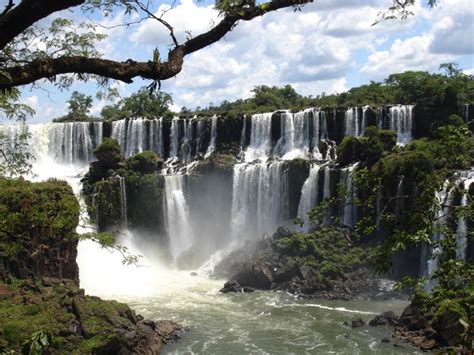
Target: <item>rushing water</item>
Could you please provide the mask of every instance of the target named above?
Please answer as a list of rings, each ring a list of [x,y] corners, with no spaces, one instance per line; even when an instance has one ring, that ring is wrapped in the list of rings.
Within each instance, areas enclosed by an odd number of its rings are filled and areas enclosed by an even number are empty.
[[[196,270],[196,276],[189,272],[172,270],[157,261],[155,257],[142,259],[141,268],[121,266],[120,256],[100,249],[92,243],[83,241],[80,245],[78,259],[81,275],[81,285],[88,293],[125,302],[145,317],[153,319],[170,319],[190,328],[179,342],[165,346],[163,354],[325,354],[329,353],[346,354],[400,354],[417,353],[414,349],[393,339],[388,343],[381,342],[382,337],[390,337],[390,329],[368,327],[352,328],[343,323],[359,316],[367,321],[377,314],[390,309],[400,314],[406,303],[397,301],[372,302],[364,301],[335,301],[299,300],[285,293],[267,292],[257,292],[250,294],[222,294],[217,291],[222,287],[224,280],[211,280],[200,270]],[[133,243],[128,245],[133,252],[138,252]],[[133,236],[128,234],[128,240],[133,242]],[[402,347],[394,347],[395,342]]]

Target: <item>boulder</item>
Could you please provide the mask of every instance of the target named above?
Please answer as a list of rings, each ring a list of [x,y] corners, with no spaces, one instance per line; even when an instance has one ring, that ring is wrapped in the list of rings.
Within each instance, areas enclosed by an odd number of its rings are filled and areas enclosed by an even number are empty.
[[[459,303],[455,301],[447,300],[442,303],[435,314],[435,318],[433,323],[433,327],[438,334],[441,344],[447,346],[455,346],[463,343],[466,328],[463,324],[464,321],[467,325],[468,317],[466,312]]]
[[[226,283],[225,283],[223,288],[219,290],[219,292],[224,293],[248,293],[256,291],[253,288],[247,287],[241,285],[236,281],[230,281]]]
[[[257,289],[266,290],[270,290],[273,282],[273,276],[271,270],[262,262],[258,262],[254,263],[248,264],[243,265],[239,272],[233,277],[233,280],[236,281],[243,286],[246,286]]]
[[[388,311],[376,316],[367,323],[371,326],[387,326],[385,325],[395,326],[399,324],[398,319],[398,318],[392,311]]]
[[[354,328],[358,328],[366,325],[365,321],[361,318],[356,318],[351,321],[351,327]]]

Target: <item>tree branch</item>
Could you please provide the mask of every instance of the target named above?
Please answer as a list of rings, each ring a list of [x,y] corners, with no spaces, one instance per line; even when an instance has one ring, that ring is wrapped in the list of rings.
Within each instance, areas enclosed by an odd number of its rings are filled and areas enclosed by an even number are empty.
[[[136,0],[135,2],[140,8],[143,11],[151,18],[155,19],[156,20],[165,26],[169,31],[175,47],[178,47],[178,42],[175,36],[173,27],[166,21],[161,18],[159,18],[149,11],[147,7],[140,3],[140,1]]]
[[[5,7],[1,14],[0,13],[0,17],[4,16],[7,12],[11,10],[15,5],[13,2],[13,0],[9,0],[7,5],[5,5]]]
[[[153,80],[166,80],[176,75],[181,71],[184,57],[185,56],[208,46],[218,41],[234,28],[239,20],[248,21],[254,18],[279,9],[294,6],[300,6],[313,1],[311,0],[275,0],[255,7],[243,8],[237,12],[226,15],[217,25],[210,30],[179,45],[176,40],[171,27],[171,34],[176,47],[170,51],[166,62],[137,62],[130,60],[123,62],[118,62],[105,59],[83,57],[79,56],[51,58],[41,58],[24,65],[8,67],[1,69],[9,75],[0,76],[0,90],[14,87],[29,84],[41,79],[53,79],[58,75],[71,73],[82,74],[92,74],[129,83],[136,77]],[[58,2],[66,5],[61,8],[71,7],[71,3],[80,4],[85,0],[23,0],[21,4],[9,13],[10,18],[13,12],[17,13],[22,5],[25,12],[25,3],[32,4],[45,3],[50,3],[49,11],[51,11],[53,3],[59,9]],[[9,38],[14,31],[10,30],[10,35],[4,35],[2,31],[2,19],[0,19],[0,47]],[[24,15],[29,18],[30,24],[35,17],[28,12]],[[46,11],[42,9],[42,14]]]
[[[20,4],[12,9],[3,16],[0,17],[0,50],[2,49],[17,36],[23,32],[35,23],[40,20],[55,12],[79,5],[85,2],[85,0],[22,0]]]
[[[314,0],[274,0],[254,7],[244,8],[239,12],[227,15],[224,18],[221,22],[209,31],[191,39],[184,43],[185,51],[185,56],[199,50],[219,40],[232,30],[233,28],[239,20],[248,21],[256,17],[262,16],[267,13],[280,9],[293,6],[300,6],[311,2]]]
[[[91,74],[122,81],[128,83],[134,82],[132,79],[139,76],[145,79],[160,80],[166,80],[176,75],[181,71],[183,60],[183,48],[179,47],[169,52],[169,57],[167,62],[160,63],[150,62],[135,62],[131,60],[124,62],[117,62],[109,60],[97,58],[91,58],[79,56],[38,59],[28,64],[4,69],[4,71],[11,77],[0,76],[0,89],[7,89],[13,87],[32,83],[43,78],[52,79],[57,75],[70,73],[83,74]]]

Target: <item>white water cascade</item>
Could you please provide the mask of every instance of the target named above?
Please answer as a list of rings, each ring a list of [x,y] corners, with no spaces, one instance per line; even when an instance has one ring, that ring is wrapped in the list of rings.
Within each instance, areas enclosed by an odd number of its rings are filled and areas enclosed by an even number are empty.
[[[260,237],[264,234],[270,234],[287,219],[288,207],[288,184],[287,173],[284,168],[284,162],[276,161],[278,162],[251,164],[237,164],[234,166],[233,185],[233,193],[231,221],[232,237],[234,244],[241,244],[244,240],[253,239]]]
[[[389,129],[397,132],[397,143],[401,144],[405,144],[409,143],[412,139],[413,121],[413,105],[398,105],[390,108],[389,113],[390,118],[389,123]]]
[[[453,191],[451,187],[448,180],[444,183],[443,190],[436,192],[436,198],[440,206],[435,220],[434,229],[432,237],[432,240],[435,244],[443,241],[445,237],[444,229],[446,226],[446,222],[448,215],[449,211],[449,207],[452,203],[453,195]],[[437,269],[440,255],[442,253],[442,249],[439,245],[435,245],[435,246],[431,248],[431,256],[426,260],[425,277],[430,278],[433,274],[436,269]],[[431,282],[430,287],[434,286],[434,282]]]
[[[319,186],[319,174],[321,166],[317,164],[313,164],[310,169],[310,172],[308,177],[304,183],[302,189],[301,196],[298,208],[298,216],[302,219],[304,223],[303,230],[306,231],[310,228],[309,222],[309,217],[308,213],[315,207],[318,202]]]
[[[215,149],[216,148],[217,128],[217,115],[215,115],[212,117],[211,124],[211,138],[210,143],[206,152],[205,156],[206,158],[210,156]]]
[[[174,261],[184,252],[191,248],[194,240],[190,224],[189,223],[189,214],[188,207],[184,192],[184,175],[165,175],[165,218],[169,239],[170,251]]]
[[[352,136],[357,137],[361,135],[360,124],[359,119],[360,121],[359,112],[359,111],[357,107],[351,107],[346,111],[345,116],[345,124],[344,135],[347,136]]]
[[[56,123],[25,125],[21,124],[0,125],[0,130],[7,136],[9,141],[13,142],[22,134],[27,133],[31,136],[29,140],[29,149],[35,158],[44,160],[48,159],[57,163],[68,164],[86,164],[94,160],[93,151],[102,141],[102,122],[71,122],[69,123]]]
[[[149,120],[141,118],[134,119],[125,119],[112,122],[112,127],[111,138],[116,139],[119,143],[122,149],[123,154],[127,158],[145,150],[151,150],[159,154],[162,156],[164,151],[163,144],[163,119],[159,119]]]
[[[339,183],[346,189],[346,193],[342,199],[341,204],[341,220],[343,225],[350,227],[354,227],[357,220],[357,207],[355,202],[356,196],[355,183],[354,185],[353,176],[354,170],[357,165],[357,163],[345,168],[340,170],[340,179]]]
[[[128,216],[127,201],[127,197],[126,182],[124,177],[118,176],[120,191],[120,197],[121,215],[122,227],[126,229],[128,226]]]
[[[466,219],[464,216],[460,216],[457,221],[456,238],[456,257],[461,260],[466,260],[467,239],[468,233],[468,227]],[[464,190],[461,199],[460,203],[460,207],[464,207],[468,206],[469,202],[468,196],[470,187],[474,182],[474,170],[470,170],[461,173],[460,182]]]
[[[149,144],[148,149],[157,153],[160,157],[164,157],[164,150],[163,127],[163,118],[158,118],[160,119],[155,119],[150,121],[149,136]]]
[[[271,129],[272,117],[273,113],[264,113],[262,114],[256,114],[252,115],[251,120],[251,133],[250,142],[245,153],[245,162],[251,162],[257,160],[266,161],[270,153],[272,148],[271,143]]]

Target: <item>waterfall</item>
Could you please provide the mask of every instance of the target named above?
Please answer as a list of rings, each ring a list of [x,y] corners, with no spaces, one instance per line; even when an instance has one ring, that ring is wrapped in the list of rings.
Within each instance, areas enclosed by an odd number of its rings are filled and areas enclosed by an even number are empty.
[[[179,132],[179,118],[175,117],[172,120],[171,124],[170,139],[170,157],[173,158],[177,158],[178,156],[179,145],[180,141]]]
[[[187,120],[182,120],[184,129],[184,135],[181,142],[181,156],[183,161],[186,162],[190,162],[192,159],[192,145],[194,138],[193,125],[195,121],[195,118]]]
[[[467,237],[468,231],[467,225],[465,217],[461,216],[458,220],[456,234],[456,258],[462,260],[466,260]],[[461,203],[460,207],[467,207],[467,194],[463,193],[461,200]]]
[[[240,142],[240,146],[242,150],[245,148],[247,139],[246,138],[247,121],[247,117],[245,116],[243,116],[243,129],[242,127]]]
[[[362,121],[361,126],[360,135],[364,135],[365,131],[365,130],[367,127],[367,112],[370,107],[368,106],[364,106],[362,109]]]
[[[140,118],[134,119],[126,119],[114,121],[112,123],[112,127],[111,138],[116,139],[119,143],[122,149],[123,154],[127,158],[147,150],[153,151],[162,157],[164,155],[163,136],[163,118],[151,120]]]
[[[265,113],[261,114],[256,114],[252,115],[251,120],[251,133],[250,142],[248,147],[245,153],[245,161],[250,162],[257,160],[266,161],[270,154],[272,146],[271,145],[271,129],[272,117],[273,113]]]
[[[160,118],[156,119],[150,121],[149,136],[149,150],[153,151],[163,158],[164,156],[164,152],[163,129],[163,120],[164,119]]]
[[[378,107],[376,111],[376,125],[378,129],[384,129],[384,118],[383,113],[384,115],[384,111],[383,107]]]
[[[232,211],[231,216],[232,238],[234,243],[238,244],[245,240],[261,237],[265,233],[273,233],[276,228],[288,218],[288,184],[287,173],[284,168],[284,162],[272,162],[270,163],[246,164],[238,164],[234,165]]]
[[[122,225],[126,230],[128,227],[128,215],[127,200],[126,181],[124,177],[118,176],[120,192],[120,197],[121,215]]]
[[[316,164],[313,164],[310,169],[310,172],[308,177],[304,183],[302,189],[301,196],[298,208],[298,216],[304,221],[305,225],[303,228],[306,232],[309,228],[309,217],[308,213],[315,207],[318,202],[319,188],[319,180],[318,178],[321,166]]]
[[[467,241],[468,231],[468,227],[466,219],[464,216],[459,216],[457,221],[456,238],[456,257],[461,260],[466,260]],[[468,196],[470,187],[474,182],[474,169],[469,171],[463,172],[461,174],[460,183],[464,190],[461,199],[460,203],[460,207],[464,207],[468,206]]]
[[[449,211],[449,206],[451,205],[453,197],[453,190],[449,188],[449,182],[448,180],[444,183],[442,191],[436,192],[436,198],[440,207],[437,213],[434,225],[434,230],[431,239],[433,243],[438,243],[444,240],[445,235],[444,233],[444,229],[446,225],[447,216]],[[435,245],[430,248],[432,254],[426,262],[424,277],[431,278],[434,272],[438,266],[439,257],[442,252],[442,248],[438,245]],[[432,287],[436,284],[432,282],[429,287]]]
[[[20,135],[27,133],[31,135],[29,142],[29,150],[37,159],[48,157],[58,163],[67,164],[81,164],[88,163],[94,160],[93,151],[102,141],[102,122],[69,122],[67,123],[57,123],[26,125],[22,124],[2,125],[0,129],[8,137],[8,141],[12,144],[17,140]]]
[[[397,143],[401,144],[405,144],[409,143],[412,139],[413,121],[413,105],[398,105],[390,108],[389,111],[389,129],[397,132]]]
[[[354,227],[357,220],[357,207],[355,203],[356,193],[355,186],[353,182],[353,172],[357,165],[357,163],[349,167],[340,170],[340,184],[346,189],[346,193],[341,201],[341,221],[344,226]]]
[[[196,150],[196,154],[201,153],[203,152],[204,148],[204,139],[206,131],[207,125],[207,120],[203,118],[202,118],[198,120],[197,125],[197,132],[196,147],[195,152]],[[212,132],[212,127],[211,130]]]
[[[206,153],[205,156],[206,158],[210,156],[215,149],[216,145],[217,129],[217,115],[215,115],[212,117],[211,130],[211,140]]]
[[[189,223],[189,214],[188,207],[184,192],[184,175],[165,175],[165,217],[167,230],[169,238],[170,251],[174,261],[184,252],[191,248],[193,243],[193,236],[190,224]]]
[[[345,114],[345,126],[344,135],[347,136],[352,136],[357,137],[360,135],[359,124],[359,112],[357,107],[352,107],[347,110]]]
[[[469,121],[470,108],[470,104],[468,103],[464,105],[464,109],[463,116],[464,117],[465,121]]]

